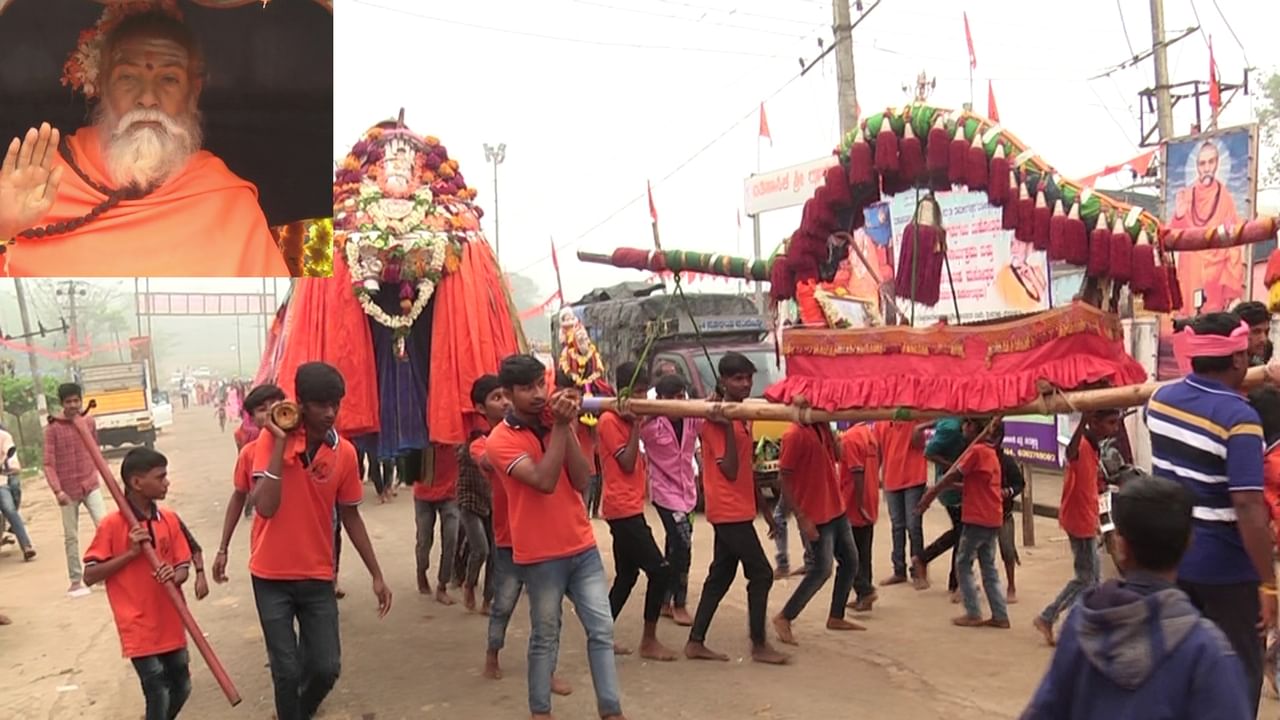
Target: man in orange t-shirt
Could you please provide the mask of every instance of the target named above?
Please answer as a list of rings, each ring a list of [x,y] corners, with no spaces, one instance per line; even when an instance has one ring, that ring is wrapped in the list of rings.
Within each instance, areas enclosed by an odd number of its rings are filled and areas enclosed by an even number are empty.
[[[248,518],[252,513],[252,506],[248,501],[253,485],[252,467],[257,449],[257,443],[264,435],[260,432],[254,439],[247,442],[240,448],[233,472],[233,491],[226,508],[220,545],[212,567],[213,580],[218,583],[227,583],[226,568],[230,543],[242,513]],[[271,406],[286,399],[283,390],[274,384],[264,384],[256,387],[245,397],[244,405],[258,428],[265,428]]]
[[[879,452],[871,423],[860,423],[848,429],[841,438],[842,478],[845,486],[846,510],[858,556],[858,567],[853,586],[856,598],[852,606],[858,612],[869,612],[878,598],[873,581],[872,552],[875,525],[878,519],[880,471]]]
[[[648,579],[643,614],[643,630],[639,653],[642,658],[663,661],[676,660],[676,654],[657,640],[656,631],[664,600],[672,582],[672,569],[657,544],[644,516],[647,481],[646,462],[640,451],[641,421],[632,413],[621,410],[602,413],[596,427],[602,476],[601,511],[609,526],[613,541],[615,576],[609,595],[612,616],[616,621],[642,570]],[[627,396],[644,398],[648,391],[648,379],[638,376],[636,362],[624,362],[615,367],[616,386],[620,390],[630,387]],[[623,655],[630,651],[618,648]]]
[[[961,512],[962,526],[956,549],[956,573],[965,611],[963,616],[953,618],[952,624],[963,627],[981,627],[1010,628],[1007,604],[995,560],[1000,530],[1003,524],[1003,500],[1001,465],[993,438],[1004,437],[999,421],[969,417],[962,423],[962,434],[969,445],[957,462],[955,468],[947,473],[924,495],[915,511],[920,516],[937,495],[956,484],[962,484]],[[972,566],[975,559],[979,562],[983,586],[992,616],[984,621],[979,604],[978,589]]]
[[[690,659],[729,660],[727,655],[713,651],[705,645],[706,634],[719,604],[733,582],[740,562],[747,578],[748,616],[753,661],[775,664],[787,663],[789,656],[774,649],[765,637],[768,595],[773,581],[773,573],[752,521],[763,504],[754,480],[752,431],[749,421],[727,419],[720,406],[714,404],[700,433],[706,517],[713,527],[715,538],[713,559],[704,582],[685,652]],[[756,367],[745,355],[728,351],[718,361],[720,399],[734,404],[744,400],[750,395]],[[770,514],[764,513],[771,535],[777,530]]]
[[[505,489],[514,560],[529,590],[531,628],[528,658],[529,705],[533,718],[550,718],[553,675],[559,647],[563,599],[570,598],[587,636],[587,652],[600,717],[610,720],[622,719],[619,684],[614,657],[614,635],[603,564],[581,495],[590,478],[590,466],[571,429],[582,409],[577,389],[558,390],[548,401],[545,366],[533,355],[514,355],[503,359],[498,376],[512,404],[509,414],[487,437],[486,455]]]
[[[294,373],[300,426],[286,433],[268,416],[265,433],[256,443],[251,498],[256,510],[251,536],[249,569],[273,679],[277,717],[283,720],[312,717],[337,680],[341,660],[337,603],[333,519],[336,506],[343,527],[369,570],[380,619],[391,607],[392,595],[385,583],[358,506],[363,497],[354,447],[333,428],[346,388],[338,369],[320,361],[301,364]]]
[[[794,512],[803,537],[813,550],[813,561],[780,614],[772,620],[781,642],[796,645],[791,625],[812,598],[831,576],[833,562],[837,564],[835,582],[826,627],[830,630],[864,630],[863,626],[845,619],[846,607],[856,574],[858,554],[846,514],[846,504],[840,481],[837,443],[828,423],[799,424],[793,422],[781,439],[780,469],[783,493]]]
[[[1043,635],[1049,645],[1055,644],[1054,625],[1060,615],[1071,607],[1080,594],[1099,582],[1100,569],[1098,553],[1100,475],[1099,450],[1101,441],[1118,433],[1121,416],[1119,410],[1102,410],[1084,414],[1066,448],[1067,463],[1058,515],[1059,523],[1067,535],[1073,557],[1074,577],[1069,580],[1057,597],[1051,601],[1034,621],[1034,626]]]
[[[416,533],[415,556],[416,565],[415,574],[419,593],[426,595],[432,594],[428,574],[437,518],[440,524],[441,552],[435,599],[446,606],[456,603],[447,592],[448,581],[453,575],[459,532],[459,512],[456,497],[459,468],[456,449],[433,443],[430,449],[434,456],[431,478],[418,478],[413,486]]]
[[[913,512],[925,492],[928,473],[928,463],[925,457],[923,435],[917,431],[917,424],[909,421],[884,421],[875,423],[874,429],[876,444],[880,448],[886,502],[891,519],[893,575],[880,584],[886,586],[904,583],[908,580],[906,546],[909,537],[911,557],[920,557],[924,549],[922,517]],[[917,575],[916,568],[911,567],[911,576],[917,582],[917,590],[927,587],[924,578]]]

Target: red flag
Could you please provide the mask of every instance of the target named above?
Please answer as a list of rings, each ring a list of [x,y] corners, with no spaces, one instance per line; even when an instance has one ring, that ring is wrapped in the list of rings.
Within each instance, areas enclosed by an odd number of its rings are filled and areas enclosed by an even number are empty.
[[[556,277],[557,287],[557,293],[563,304],[563,290],[560,269],[556,252],[556,248],[553,237],[551,240],[551,259]]]
[[[1213,49],[1211,35],[1209,41],[1210,73],[1208,99],[1211,108],[1215,116],[1220,111],[1222,103],[1217,69]]]
[[[763,102],[760,104],[759,117],[759,137],[767,138],[772,146],[772,140]]]
[[[999,114],[994,95],[992,82],[989,79],[988,86],[988,101],[987,118],[994,122],[1000,122]]]
[[[963,13],[965,33],[971,70],[976,69],[976,58],[973,41],[967,16],[967,12]]]
[[[647,189],[649,210],[652,223],[656,224],[658,220],[657,216],[656,207],[654,200],[650,183],[646,180],[646,185]]]

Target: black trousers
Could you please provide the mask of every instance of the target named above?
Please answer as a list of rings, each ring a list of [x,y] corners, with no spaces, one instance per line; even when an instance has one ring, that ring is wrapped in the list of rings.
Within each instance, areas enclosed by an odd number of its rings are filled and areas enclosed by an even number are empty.
[[[1211,585],[1180,581],[1179,586],[1190,598],[1193,604],[1207,618],[1214,622],[1226,636],[1242,663],[1246,676],[1246,685],[1255,716],[1259,706],[1263,673],[1264,641],[1256,628],[1261,615],[1261,609],[1258,583],[1241,583],[1226,585]]]
[[[690,634],[690,641],[704,643],[711,622],[720,602],[733,582],[740,562],[747,580],[749,631],[752,642],[758,644],[765,642],[765,626],[769,591],[773,582],[773,570],[761,545],[752,521],[733,523],[713,524],[714,536],[713,559],[703,586]]]
[[[664,526],[665,536],[664,554],[671,567],[671,579],[667,596],[675,608],[684,608],[687,602],[688,582],[692,551],[691,540],[693,529],[688,513],[674,511],[655,504],[654,506]]]
[[[340,644],[338,610],[333,582],[318,580],[283,581],[252,577],[252,586],[265,641],[274,688],[276,716],[279,720],[310,720],[337,680],[340,672]]]
[[[858,559],[856,576],[854,582],[854,589],[857,599],[861,600],[875,594],[875,589],[872,568],[872,549],[874,533],[874,525],[866,526],[853,526],[852,531]]]
[[[609,595],[612,614],[616,620],[643,570],[647,578],[647,584],[643,615],[645,622],[657,622],[671,579],[671,567],[658,547],[643,514],[626,518],[607,521],[612,535],[615,576]]]
[[[952,592],[956,591],[958,587],[955,563],[955,547],[959,538],[961,524],[961,507],[946,506],[946,510],[952,523],[952,528],[941,535],[926,547],[922,553],[921,560],[927,565],[947,551],[952,550],[948,585],[948,590]]]
[[[191,693],[191,683],[188,652],[186,647],[161,654],[132,658],[132,662],[141,682],[145,700],[145,720],[175,720]]]

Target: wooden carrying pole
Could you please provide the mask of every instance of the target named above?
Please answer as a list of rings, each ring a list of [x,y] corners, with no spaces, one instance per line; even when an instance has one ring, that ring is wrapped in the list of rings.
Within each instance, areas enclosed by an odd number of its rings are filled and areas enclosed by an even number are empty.
[[[196,622],[175,583],[171,581],[163,584],[167,594],[179,614],[185,628],[231,705],[237,706],[242,700],[232,681]],[[72,420],[90,454],[92,460],[128,525],[130,529],[136,527],[138,523],[127,500],[82,416],[78,416]],[[142,544],[142,552],[154,570],[162,564],[150,542]]]
[[[626,402],[627,410],[638,415],[663,415],[677,417],[706,417],[714,407],[720,407],[727,419],[808,423],[817,422],[890,420],[894,419],[925,420],[961,414],[955,411],[923,410],[891,407],[841,410],[832,412],[755,400],[738,403],[711,402],[700,400],[663,400],[631,399]],[[1158,388],[1167,383],[1145,383],[1145,384],[1044,395],[1032,402],[1020,406],[970,414],[987,415],[1068,414],[1074,412],[1137,407],[1146,403]],[[617,398],[592,397],[583,399],[583,410],[593,413],[617,408]],[[1267,367],[1254,367],[1247,372],[1244,388],[1251,389],[1268,382]]]

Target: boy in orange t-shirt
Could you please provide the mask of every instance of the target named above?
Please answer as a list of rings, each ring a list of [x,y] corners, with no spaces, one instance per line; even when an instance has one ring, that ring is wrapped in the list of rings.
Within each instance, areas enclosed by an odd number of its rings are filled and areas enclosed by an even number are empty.
[[[175,718],[192,692],[184,624],[162,585],[171,582],[179,587],[187,580],[192,554],[177,513],[159,508],[157,501],[165,499],[168,487],[167,458],[154,450],[138,447],[127,454],[120,469],[128,503],[138,524],[131,529],[119,509],[104,517],[84,557],[84,582],[90,586],[105,581],[108,598],[120,638],[124,656],[130,659],[140,679],[146,703],[146,718]],[[142,553],[142,544],[151,544],[161,564],[154,572]]]
[[[612,534],[615,577],[609,595],[612,614],[616,621],[642,571],[648,577],[643,616],[644,625],[639,654],[644,658],[662,661],[676,660],[676,654],[656,639],[656,630],[665,597],[672,581],[672,569],[657,544],[644,516],[647,481],[646,462],[640,450],[641,421],[633,414],[624,410],[603,412],[596,427],[602,477],[601,510]],[[629,386],[628,397],[644,398],[648,391],[648,379],[638,375],[636,362],[624,362],[616,367],[616,385],[620,393]],[[618,648],[624,654],[630,651]]]
[[[908,582],[908,570],[906,548],[909,541],[911,557],[920,557],[924,549],[922,518],[913,511],[926,491],[928,464],[924,454],[924,439],[916,423],[908,421],[880,421],[874,427],[877,445],[880,449],[886,502],[891,519],[893,575],[880,584],[886,586]],[[909,569],[918,589],[927,588],[927,581],[918,575],[915,566]]]
[[[858,566],[853,586],[856,598],[851,607],[857,612],[869,612],[878,598],[873,579],[872,562],[872,551],[875,525],[878,519],[880,473],[879,454],[871,423],[860,423],[846,430],[840,441],[842,478],[846,503],[846,515],[850,523],[858,559]]]
[[[754,482],[752,430],[749,421],[727,419],[719,406],[714,406],[700,432],[706,517],[715,533],[714,554],[701,594],[685,650],[687,658],[727,661],[729,656],[713,651],[705,645],[706,634],[720,602],[732,584],[740,563],[747,578],[749,631],[754,661],[775,664],[787,663],[789,656],[774,649],[765,637],[768,595],[773,581],[773,573],[752,521],[764,503]],[[744,400],[750,395],[756,367],[745,355],[728,351],[719,359],[720,393],[724,402],[736,403]],[[771,514],[764,513],[771,535],[777,531]]]
[[[433,443],[427,452],[433,453],[433,466],[430,478],[418,478],[413,484],[412,491],[414,502],[416,532],[415,555],[415,575],[419,592],[428,596],[432,593],[428,575],[437,519],[439,520],[441,544],[440,563],[435,594],[436,601],[447,606],[456,604],[447,591],[448,580],[453,577],[459,533],[459,511],[456,498],[459,469],[456,448]]]
[[[1060,614],[1069,609],[1081,593],[1099,582],[1100,570],[1098,552],[1100,474],[1099,455],[1100,443],[1118,432],[1121,417],[1119,410],[1102,410],[1084,414],[1066,449],[1067,464],[1058,515],[1059,524],[1067,534],[1073,556],[1074,576],[1033,622],[1035,628],[1042,634],[1049,645],[1055,644],[1053,627]]]
[[[998,421],[970,417],[963,422],[962,432],[969,445],[957,462],[956,467],[945,475],[923,497],[916,511],[921,515],[937,495],[949,487],[961,483],[961,530],[956,549],[956,574],[962,597],[965,614],[952,620],[952,624],[963,627],[992,627],[1006,629],[1010,627],[1007,604],[995,560],[999,533],[1003,523],[1003,499],[1001,465],[993,438],[1004,437]],[[973,566],[976,557],[979,563],[983,585],[991,614],[987,620],[982,618]]]
[[[577,389],[559,390],[548,400],[545,366],[533,355],[514,355],[503,359],[498,376],[512,403],[508,415],[487,437],[486,456],[500,479],[506,494],[513,558],[528,588],[531,624],[528,659],[529,706],[534,718],[550,717],[553,674],[559,649],[563,600],[570,597],[587,636],[587,653],[600,716],[609,720],[622,719],[620,692],[614,656],[614,636],[604,568],[581,494],[590,479],[590,466],[571,429],[582,409]]]
[[[246,517],[252,516],[252,507],[248,500],[252,487],[252,466],[259,440],[264,436],[260,431],[255,438],[247,442],[240,448],[233,472],[233,491],[226,508],[220,545],[212,568],[213,580],[218,583],[227,583],[226,568],[229,545],[242,514]],[[271,406],[286,399],[283,390],[275,384],[264,384],[256,387],[245,397],[244,406],[258,428],[265,428]]]

